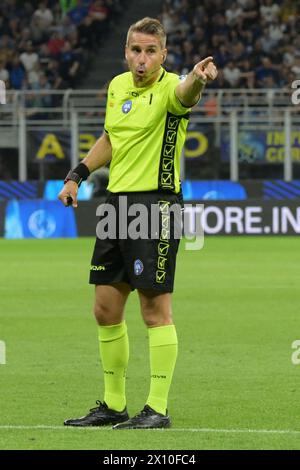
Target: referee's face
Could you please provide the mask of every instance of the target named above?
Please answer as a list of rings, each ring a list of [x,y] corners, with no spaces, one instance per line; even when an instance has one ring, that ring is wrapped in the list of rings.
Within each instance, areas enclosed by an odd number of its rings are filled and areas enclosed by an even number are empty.
[[[128,44],[126,45],[125,54],[129,69],[132,73],[134,82],[137,87],[143,87],[152,84],[158,77],[161,66],[165,59],[167,51],[166,49],[162,49],[159,38],[153,35],[135,32],[130,35]]]

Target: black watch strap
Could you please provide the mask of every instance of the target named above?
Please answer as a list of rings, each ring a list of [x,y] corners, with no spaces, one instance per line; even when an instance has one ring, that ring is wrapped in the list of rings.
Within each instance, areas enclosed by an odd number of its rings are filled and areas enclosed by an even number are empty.
[[[90,172],[87,166],[83,163],[79,163],[79,165],[75,168],[74,169],[69,171],[64,181],[65,184],[68,181],[73,181],[78,184],[78,188],[81,185],[82,181],[86,180],[90,174]]]
[[[70,170],[67,175],[64,181],[64,183],[67,183],[69,181],[75,181],[73,182],[77,183],[78,187],[80,186],[83,180],[81,176],[80,176],[72,170]]]

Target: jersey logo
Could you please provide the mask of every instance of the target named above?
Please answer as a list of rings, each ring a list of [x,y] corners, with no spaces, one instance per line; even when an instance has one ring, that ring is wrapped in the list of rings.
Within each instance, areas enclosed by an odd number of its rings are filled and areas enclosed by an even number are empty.
[[[131,111],[132,106],[132,102],[131,100],[127,100],[122,106],[122,112],[125,114],[129,113],[130,109]]]
[[[141,260],[137,259],[136,261],[135,259],[134,266],[134,272],[136,276],[140,275],[143,272],[144,266]]]

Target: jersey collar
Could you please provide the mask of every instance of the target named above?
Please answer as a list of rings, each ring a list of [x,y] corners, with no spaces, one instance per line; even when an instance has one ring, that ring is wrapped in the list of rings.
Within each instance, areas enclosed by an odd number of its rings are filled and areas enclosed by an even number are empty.
[[[150,85],[145,87],[137,87],[134,85],[132,73],[131,76],[131,80],[132,86],[136,91],[140,93],[141,92],[145,90],[149,89],[155,85],[156,83],[161,82],[161,81],[164,77],[166,75],[166,71],[161,66],[161,69],[160,74],[159,74],[157,79]]]

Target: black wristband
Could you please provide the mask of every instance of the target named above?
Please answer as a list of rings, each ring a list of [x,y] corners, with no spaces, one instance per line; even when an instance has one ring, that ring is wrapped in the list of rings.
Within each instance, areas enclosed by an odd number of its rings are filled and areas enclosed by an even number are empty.
[[[90,174],[90,172],[87,166],[83,163],[79,163],[79,165],[72,170],[69,171],[64,181],[65,184],[68,181],[73,181],[77,183],[78,187],[81,185],[82,181],[86,180]]]

